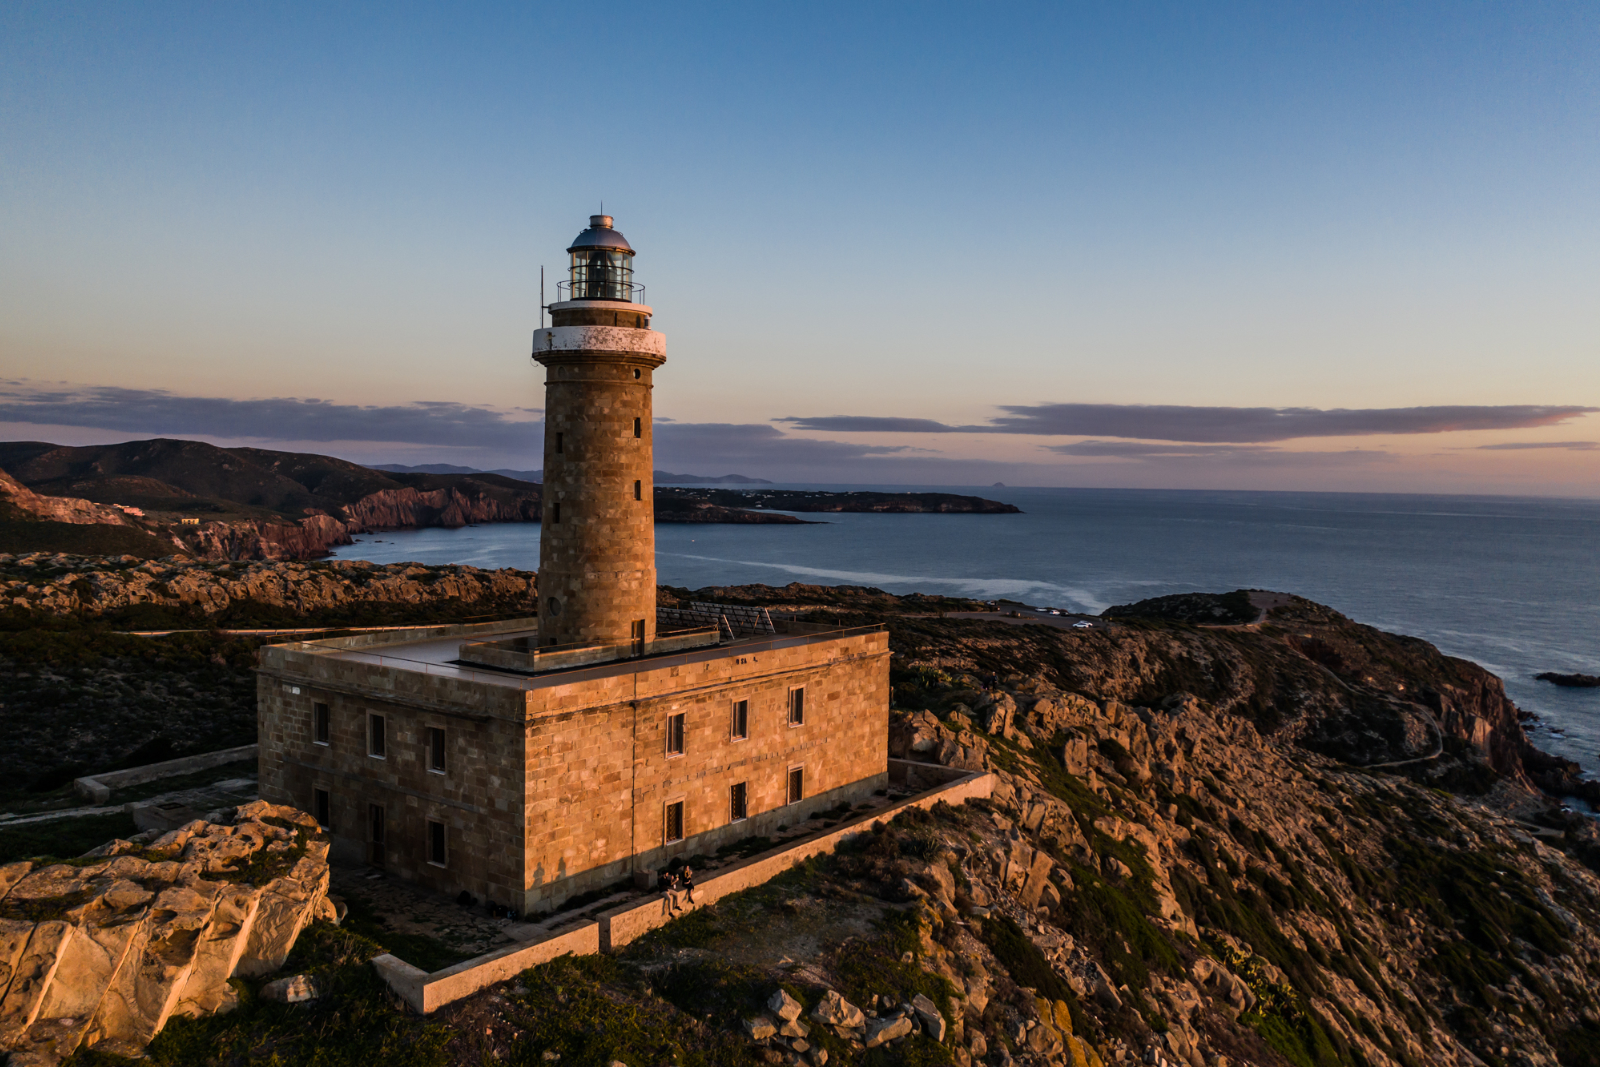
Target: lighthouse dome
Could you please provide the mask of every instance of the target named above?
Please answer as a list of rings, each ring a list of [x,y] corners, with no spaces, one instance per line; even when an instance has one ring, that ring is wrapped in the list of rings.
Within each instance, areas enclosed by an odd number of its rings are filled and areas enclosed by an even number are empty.
[[[607,250],[621,252],[631,256],[635,253],[621,232],[613,228],[613,217],[606,215],[591,215],[589,227],[579,234],[567,251],[573,253],[589,250]]]

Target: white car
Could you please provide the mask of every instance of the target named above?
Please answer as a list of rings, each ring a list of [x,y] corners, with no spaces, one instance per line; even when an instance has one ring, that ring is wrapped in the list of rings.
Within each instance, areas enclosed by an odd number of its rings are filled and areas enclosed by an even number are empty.
[[[1086,621],[1079,621],[1074,623],[1072,628],[1080,629],[1089,628],[1093,628],[1093,623]]]

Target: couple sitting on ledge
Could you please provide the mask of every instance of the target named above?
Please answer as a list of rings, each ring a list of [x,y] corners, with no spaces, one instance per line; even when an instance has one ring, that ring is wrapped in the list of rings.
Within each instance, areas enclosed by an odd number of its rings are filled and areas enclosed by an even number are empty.
[[[685,903],[693,905],[693,870],[686,865],[678,871],[662,870],[658,877],[658,889],[663,894],[667,914],[674,914],[685,909]]]

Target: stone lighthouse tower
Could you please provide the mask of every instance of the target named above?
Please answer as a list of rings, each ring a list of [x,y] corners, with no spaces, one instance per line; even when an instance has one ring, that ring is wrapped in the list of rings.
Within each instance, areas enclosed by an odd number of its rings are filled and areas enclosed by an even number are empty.
[[[543,505],[538,586],[540,597],[539,646],[582,644],[633,645],[637,655],[654,639],[656,626],[656,574],[654,558],[651,397],[653,372],[665,362],[665,336],[649,329],[652,309],[642,303],[643,287],[632,283],[634,251],[607,215],[595,215],[570,247],[570,280],[558,284],[558,301],[550,306],[552,326],[535,331],[532,358],[546,368]]]

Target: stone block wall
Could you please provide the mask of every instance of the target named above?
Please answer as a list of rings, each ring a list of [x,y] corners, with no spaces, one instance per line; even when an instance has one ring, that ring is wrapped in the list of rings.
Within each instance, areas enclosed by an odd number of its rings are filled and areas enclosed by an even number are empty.
[[[531,691],[530,702],[525,912],[545,911],[568,897],[616,882],[639,870],[655,870],[677,856],[706,852],[749,836],[761,836],[842,802],[852,803],[887,785],[888,650],[886,633],[867,633],[786,643],[741,653],[736,645],[722,655]],[[666,841],[666,805],[683,803],[684,838]],[[684,752],[667,752],[668,722],[675,715],[684,716]],[[796,687],[805,691],[805,721],[792,727],[788,721],[789,692]],[[733,703],[747,700],[747,738],[731,736]],[[804,769],[804,799],[788,804],[788,774],[795,766]],[[748,818],[732,820],[731,787],[745,782]]]
[[[661,335],[651,330],[592,327],[557,327],[540,334],[570,333],[570,342],[593,348],[535,351],[535,358],[547,368],[545,391],[543,486],[539,574],[541,641],[556,644],[590,642],[619,644],[631,640],[633,623],[643,621],[645,640],[654,638],[656,587],[653,511],[652,374],[664,361]]]
[[[419,690],[410,702],[357,695],[309,682],[291,683],[263,671],[258,682],[261,797],[315,812],[314,791],[328,792],[334,858],[346,863],[374,862],[400,877],[453,896],[463,890],[482,898],[516,906],[524,880],[521,862],[524,733],[521,721],[470,713],[445,703],[432,708],[419,706],[428,694]],[[427,730],[431,727],[445,731],[445,772],[428,769]],[[385,756],[379,760],[368,753],[370,715],[382,715],[385,728]],[[445,864],[431,863],[428,848],[429,821],[445,825]],[[312,734],[313,704],[329,707],[330,731],[328,744],[315,743]],[[384,843],[380,856],[371,852],[371,805],[384,811]]]

